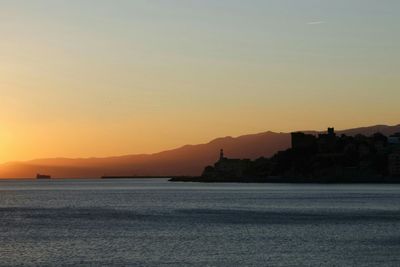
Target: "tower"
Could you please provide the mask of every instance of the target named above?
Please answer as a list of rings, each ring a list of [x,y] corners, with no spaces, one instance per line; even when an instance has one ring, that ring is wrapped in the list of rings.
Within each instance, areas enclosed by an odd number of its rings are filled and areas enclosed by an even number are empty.
[[[224,151],[222,148],[220,151],[220,158],[218,159],[223,160],[224,158]]]

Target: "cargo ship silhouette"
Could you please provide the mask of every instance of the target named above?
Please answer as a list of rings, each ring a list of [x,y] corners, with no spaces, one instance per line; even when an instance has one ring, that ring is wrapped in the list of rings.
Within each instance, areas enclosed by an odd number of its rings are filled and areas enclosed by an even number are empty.
[[[51,176],[49,175],[37,174],[36,177],[38,179],[51,179]]]

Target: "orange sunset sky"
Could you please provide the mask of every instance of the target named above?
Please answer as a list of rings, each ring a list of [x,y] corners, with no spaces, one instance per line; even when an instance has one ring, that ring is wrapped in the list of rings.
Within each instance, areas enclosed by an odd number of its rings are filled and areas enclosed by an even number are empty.
[[[104,156],[155,152],[185,144],[206,142],[216,137],[268,131],[286,131],[308,129],[320,130],[332,125],[339,129],[378,124],[400,124],[400,59],[399,0],[374,1],[370,0],[238,1],[234,0],[108,1],[0,1],[0,94],[0,162],[57,156],[70,157]]]

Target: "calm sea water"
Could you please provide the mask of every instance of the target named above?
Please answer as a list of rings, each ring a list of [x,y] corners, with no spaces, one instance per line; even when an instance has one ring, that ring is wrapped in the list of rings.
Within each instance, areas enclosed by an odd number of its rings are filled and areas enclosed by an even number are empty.
[[[0,265],[50,266],[71,265],[86,265],[173,266],[400,266],[400,185],[299,185],[277,184],[217,184],[171,183],[161,179],[149,180],[82,180],[18,181],[12,180],[0,181]]]

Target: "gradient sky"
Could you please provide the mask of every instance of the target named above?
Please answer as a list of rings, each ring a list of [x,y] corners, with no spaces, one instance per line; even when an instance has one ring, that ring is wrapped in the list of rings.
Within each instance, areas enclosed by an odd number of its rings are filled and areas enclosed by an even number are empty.
[[[205,142],[215,137],[267,131],[288,131],[300,129],[323,129],[330,125],[342,128],[378,124],[400,124],[400,15],[400,1],[396,0],[125,0],[78,0],[25,0],[0,0],[0,162],[45,157],[63,156],[70,157],[104,156],[157,151],[189,143]]]

